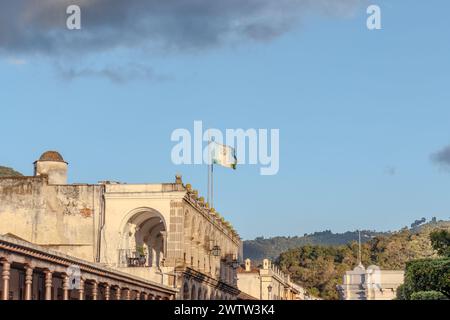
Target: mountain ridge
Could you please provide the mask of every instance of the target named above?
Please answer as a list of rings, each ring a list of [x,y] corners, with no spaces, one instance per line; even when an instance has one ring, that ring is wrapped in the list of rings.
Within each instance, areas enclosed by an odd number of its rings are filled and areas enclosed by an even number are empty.
[[[358,240],[359,235],[357,230],[338,233],[334,233],[330,230],[326,230],[298,236],[279,236],[266,238],[262,237],[258,237],[252,240],[244,240],[243,247],[244,257],[259,263],[266,258],[274,260],[282,253],[290,249],[308,245],[313,245],[334,246],[345,245]],[[429,223],[438,223],[437,219],[433,216],[427,223],[427,219],[423,218],[416,220],[408,227],[406,226],[398,231],[387,231],[361,230],[361,242],[365,243],[376,237],[392,235],[406,228],[414,232],[418,232],[421,228]]]

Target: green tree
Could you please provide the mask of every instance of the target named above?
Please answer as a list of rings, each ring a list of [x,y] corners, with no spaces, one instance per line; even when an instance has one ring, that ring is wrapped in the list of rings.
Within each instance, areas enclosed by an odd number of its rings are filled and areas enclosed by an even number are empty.
[[[438,231],[433,231],[430,235],[431,242],[433,249],[437,251],[439,255],[443,256],[450,257],[450,233],[446,230],[436,230]]]
[[[423,291],[436,291],[440,292],[450,298],[450,258],[439,258],[437,259],[425,259],[408,262],[406,267],[405,278],[403,289],[403,297],[406,299],[411,299],[413,293]]]
[[[411,300],[448,300],[448,297],[447,297],[443,294],[441,292],[435,291],[418,291],[420,292],[416,292],[411,295]]]

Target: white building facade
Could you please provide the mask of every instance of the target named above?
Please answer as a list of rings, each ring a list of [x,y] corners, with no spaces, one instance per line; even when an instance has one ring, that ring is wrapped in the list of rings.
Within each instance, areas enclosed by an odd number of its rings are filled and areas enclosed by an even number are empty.
[[[393,300],[396,296],[397,288],[404,282],[404,270],[382,270],[378,267],[373,265],[368,267],[367,270],[361,263],[351,271],[347,271],[343,278],[343,284],[338,286],[337,289],[342,300]]]

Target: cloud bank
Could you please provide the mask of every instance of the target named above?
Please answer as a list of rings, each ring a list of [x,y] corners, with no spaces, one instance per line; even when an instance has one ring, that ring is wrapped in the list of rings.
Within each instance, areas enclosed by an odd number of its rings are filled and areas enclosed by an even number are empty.
[[[448,146],[447,146],[441,150],[431,155],[431,158],[434,163],[443,167],[445,167],[450,168],[450,145]]]
[[[269,41],[282,35],[290,30],[309,12],[338,16],[348,16],[353,14],[365,0],[38,0],[16,0],[12,1],[2,1],[0,13],[0,51],[16,54],[44,54],[48,55],[73,53],[78,54],[91,53],[118,48],[162,49],[179,51],[207,49],[238,41]],[[70,31],[66,28],[66,8],[73,4],[81,6],[82,30]]]

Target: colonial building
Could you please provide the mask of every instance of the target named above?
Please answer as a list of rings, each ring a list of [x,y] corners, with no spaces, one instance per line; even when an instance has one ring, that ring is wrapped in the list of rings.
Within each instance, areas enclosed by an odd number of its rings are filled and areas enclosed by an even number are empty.
[[[1,268],[0,299],[5,300],[120,300],[164,300],[173,299],[177,291],[175,288],[138,278],[105,266],[72,257],[50,249],[45,249],[25,241],[8,236],[0,236],[0,260]],[[72,275],[72,271],[76,271],[79,275]],[[74,287],[73,279],[78,282]]]
[[[256,299],[265,300],[303,300],[307,297],[303,288],[291,281],[290,276],[285,274],[272,264],[270,260],[264,258],[262,268],[252,266],[250,259],[246,259],[244,267],[238,268],[238,288],[247,295]]]
[[[351,271],[347,271],[343,278],[343,284],[336,287],[342,300],[391,300],[395,298],[397,289],[404,281],[404,271],[400,270],[380,270],[380,268],[376,266],[370,266],[366,269],[361,263]]]
[[[164,298],[191,299],[236,299],[239,293],[236,278],[236,269],[241,247],[241,240],[231,224],[205,202],[189,184],[184,185],[179,175],[173,183],[143,184],[128,184],[112,182],[103,182],[96,184],[67,184],[68,164],[58,152],[50,151],[44,153],[34,164],[34,177],[0,177],[0,235],[5,247],[0,247],[3,298],[67,297],[65,286],[67,273],[64,269],[71,265],[80,266],[82,289],[83,294],[93,291],[90,296],[124,298],[150,296]],[[86,285],[110,289],[108,294],[85,289]],[[27,295],[21,291],[36,285],[40,288]],[[121,292],[115,296],[110,293],[112,286]]]

